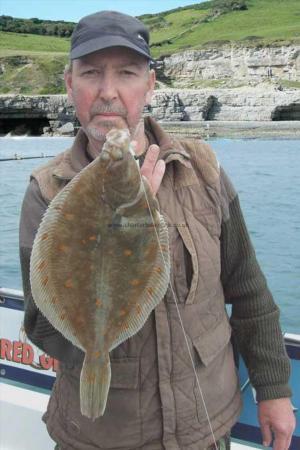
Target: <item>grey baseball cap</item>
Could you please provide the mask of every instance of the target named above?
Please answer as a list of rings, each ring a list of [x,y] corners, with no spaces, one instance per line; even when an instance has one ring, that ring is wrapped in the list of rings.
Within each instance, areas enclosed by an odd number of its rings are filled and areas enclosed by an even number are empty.
[[[141,21],[131,16],[114,11],[101,11],[84,17],[79,21],[74,30],[71,39],[71,43],[70,60],[76,59],[93,52],[111,47],[120,46],[129,48],[144,56],[150,60],[154,61],[150,54],[149,43],[149,31]]]

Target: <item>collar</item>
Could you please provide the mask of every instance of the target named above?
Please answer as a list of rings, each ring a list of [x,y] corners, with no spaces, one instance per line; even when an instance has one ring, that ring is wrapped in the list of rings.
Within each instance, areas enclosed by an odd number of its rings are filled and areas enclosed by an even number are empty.
[[[79,172],[92,161],[92,157],[88,153],[88,139],[83,129],[81,127],[78,132],[70,149],[64,152],[60,162],[58,163],[53,172],[53,175],[57,178],[65,180],[70,180]]]
[[[191,168],[190,156],[189,154],[178,140],[173,138],[163,130],[159,124],[151,117],[147,116],[144,120],[145,128],[145,133],[150,145],[154,144],[158,145],[160,149],[159,158],[164,160],[167,165],[171,160],[176,160],[182,163],[185,167]],[[63,180],[70,180],[94,159],[93,156],[88,153],[88,139],[83,129],[80,128],[70,149],[64,152],[61,159],[53,171],[53,175],[57,178]],[[141,155],[141,159],[145,157],[146,152]]]
[[[190,155],[185,149],[179,140],[172,137],[167,133],[163,129],[152,117],[148,116],[144,118],[145,128],[145,132],[149,141],[149,145],[155,144],[159,146],[160,149],[159,158],[164,160],[166,164],[173,160],[177,160],[182,163],[185,167],[191,168]]]

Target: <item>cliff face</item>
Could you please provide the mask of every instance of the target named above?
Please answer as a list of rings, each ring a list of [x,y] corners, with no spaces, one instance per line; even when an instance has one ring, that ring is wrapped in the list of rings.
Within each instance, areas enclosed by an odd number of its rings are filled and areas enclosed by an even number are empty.
[[[273,89],[244,88],[240,89],[199,89],[195,90],[171,89],[155,91],[151,107],[146,109],[144,113],[151,113],[153,117],[160,121],[242,121],[300,120],[300,90],[287,90],[281,91]],[[25,134],[28,130],[32,134],[43,134],[61,133],[72,134],[73,130],[72,124],[77,123],[73,107],[69,105],[66,96],[2,96],[0,98],[0,134],[6,134],[13,130],[18,130],[18,134]]]
[[[203,121],[207,120],[230,121],[261,121],[284,120],[300,120],[300,90],[283,91],[273,90],[244,88],[242,89],[227,89],[179,90],[175,89],[157,91],[154,96],[152,103],[152,114],[157,120],[168,121]]]
[[[75,122],[75,115],[73,107],[69,104],[66,95],[47,95],[37,96],[15,95],[0,95],[0,135],[5,135],[11,132],[18,135],[29,133],[35,135],[39,135],[56,132],[61,127],[67,123]]]
[[[164,77],[175,81],[175,84],[184,86],[198,80],[219,80],[237,82],[245,84],[257,84],[268,79],[279,80],[300,81],[300,46],[294,45],[275,47],[249,48],[232,45],[219,48],[214,48],[198,50],[191,50],[164,58],[161,69]]]

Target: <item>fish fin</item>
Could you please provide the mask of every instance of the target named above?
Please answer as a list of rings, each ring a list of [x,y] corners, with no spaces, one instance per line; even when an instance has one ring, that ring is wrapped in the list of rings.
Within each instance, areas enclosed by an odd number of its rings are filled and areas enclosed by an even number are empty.
[[[158,214],[158,226],[157,224],[159,243],[159,248],[154,265],[154,268],[142,295],[141,296],[135,310],[131,313],[121,326],[121,331],[110,347],[110,351],[119,345],[124,341],[139,331],[145,323],[151,312],[162,300],[167,290],[170,279],[170,257],[169,244],[168,229],[163,217],[159,212]]]
[[[103,415],[106,407],[107,399],[110,385],[111,375],[111,367],[109,357],[92,358],[86,353],[80,377],[80,400],[81,414],[93,420]]]
[[[31,255],[30,264],[30,280],[33,299],[37,307],[52,325],[56,329],[61,333],[74,345],[83,350],[85,350],[72,330],[72,327],[63,305],[60,301],[60,297],[54,284],[51,279],[51,270],[45,268],[42,273],[37,269],[41,261],[45,261],[47,257],[42,257],[42,255],[47,255],[48,249],[45,247],[40,247],[39,242],[35,242]]]

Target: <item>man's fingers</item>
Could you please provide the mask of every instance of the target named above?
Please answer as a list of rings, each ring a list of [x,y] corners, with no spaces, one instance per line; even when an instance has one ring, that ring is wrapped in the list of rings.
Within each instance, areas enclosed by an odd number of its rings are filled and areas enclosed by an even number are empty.
[[[286,444],[286,449],[288,450],[290,447],[292,439],[292,433],[291,433],[289,438],[287,439]]]
[[[281,424],[277,424],[276,428],[274,428],[274,441],[273,450],[288,450],[289,446],[290,446],[293,432],[293,426],[292,428],[289,424],[279,423]]]
[[[275,433],[275,437],[274,441],[273,450],[288,450],[290,442],[284,433]]]
[[[156,145],[151,145],[148,150],[146,154],[144,162],[142,167],[141,170],[142,175],[144,175],[149,181],[151,177],[159,155],[159,147]]]
[[[159,160],[156,165],[154,170],[151,185],[153,194],[156,195],[157,192],[161,183],[162,179],[164,175],[165,169],[165,163],[163,160]]]
[[[152,191],[154,195],[156,195],[162,180],[165,170],[165,162],[162,160],[157,161],[159,154],[159,147],[156,145],[151,145],[148,150],[143,164],[141,168],[141,174],[146,177],[150,185]]]
[[[271,445],[274,434],[273,450],[288,450],[291,442],[292,434],[292,430],[290,431],[286,429],[281,425],[278,426],[272,430],[270,424],[261,425],[261,429],[263,440],[263,445],[267,447]]]
[[[271,445],[272,439],[272,432],[270,427],[269,424],[265,423],[266,424],[261,424],[261,430],[263,442],[263,445],[267,447]]]
[[[263,437],[263,443],[267,445],[271,445],[270,436],[272,439],[272,432],[274,436],[274,450],[287,450],[289,446],[296,423],[291,402],[289,398],[278,398],[280,399],[265,400],[258,403],[258,415]]]

